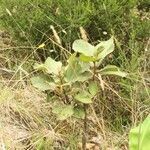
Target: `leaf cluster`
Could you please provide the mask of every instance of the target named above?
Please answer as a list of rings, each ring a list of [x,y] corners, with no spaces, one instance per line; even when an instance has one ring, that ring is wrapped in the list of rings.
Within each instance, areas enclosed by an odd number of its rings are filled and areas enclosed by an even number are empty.
[[[81,39],[74,41],[72,48],[75,52],[75,53],[71,55],[67,61],[67,66],[63,65],[61,61],[56,61],[49,56],[43,64],[35,64],[34,68],[37,70],[42,71],[43,76],[36,76],[31,78],[32,84],[37,88],[43,91],[49,91],[54,94],[51,94],[51,99],[55,99],[53,105],[52,112],[57,115],[58,119],[61,120],[67,119],[69,117],[74,116],[78,118],[84,118],[85,114],[83,107],[83,104],[88,104],[93,103],[94,99],[100,91],[100,77],[106,75],[115,75],[123,77],[127,76],[125,72],[121,72],[117,66],[109,65],[105,66],[104,68],[100,68],[100,65],[107,55],[114,51],[114,46],[113,37],[106,41],[101,41],[98,45],[94,46],[87,42]],[[79,53],[79,55],[76,54]]]

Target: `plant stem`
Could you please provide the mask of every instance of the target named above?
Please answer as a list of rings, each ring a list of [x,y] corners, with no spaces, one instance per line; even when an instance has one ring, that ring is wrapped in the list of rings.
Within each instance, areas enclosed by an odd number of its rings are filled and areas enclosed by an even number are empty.
[[[88,105],[86,104],[84,104],[84,110],[85,114],[84,123],[83,131],[82,144],[82,149],[85,150],[86,150],[87,136],[88,127],[87,120],[87,109]],[[95,80],[96,68],[96,64],[97,63],[93,62],[94,63],[93,72],[93,82]]]
[[[85,104],[84,105],[84,109],[85,113],[84,124],[83,132],[82,143],[82,149],[85,150],[86,150],[87,136],[87,127],[88,129],[87,122],[87,106],[89,105]]]
[[[93,82],[95,80],[96,68],[96,64],[97,63],[93,62],[94,63],[93,72]]]
[[[65,99],[64,103],[69,104],[70,102],[69,103],[69,98],[66,93],[66,92],[62,86],[62,92],[65,98]],[[61,76],[62,75],[59,75],[60,81],[60,82],[61,85],[59,86],[63,85],[63,80]]]

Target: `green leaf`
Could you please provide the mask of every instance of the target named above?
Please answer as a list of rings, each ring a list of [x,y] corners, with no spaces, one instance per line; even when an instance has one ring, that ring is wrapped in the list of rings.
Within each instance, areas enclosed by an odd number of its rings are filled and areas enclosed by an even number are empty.
[[[48,73],[56,75],[59,75],[60,71],[61,73],[62,64],[59,60],[58,62],[49,57],[48,57],[45,62],[44,65]]]
[[[94,81],[91,81],[89,84],[89,91],[91,94],[91,95],[95,96],[99,90],[98,84]]]
[[[109,54],[114,51],[114,44],[113,37],[111,38],[107,41],[103,41],[98,44],[95,48],[95,55],[97,55],[97,58],[101,61]]]
[[[127,73],[120,71],[120,70],[117,66],[111,65],[107,65],[107,66],[100,70],[100,74],[103,75],[115,75],[123,77],[126,77],[127,75]]]
[[[66,66],[65,77],[66,82],[73,82],[77,81],[77,79],[79,75],[80,74],[82,69],[79,63],[77,62],[79,61],[74,61],[74,63],[73,63],[68,64],[67,68]]]
[[[55,90],[56,85],[52,82],[49,82],[51,81],[41,76],[35,76],[37,77],[32,77],[31,80],[32,85],[42,91],[48,90],[52,89],[50,90]]]
[[[90,64],[85,62],[82,62],[78,60],[79,64],[81,67],[80,73],[82,73],[86,72],[90,70]]]
[[[73,55],[69,58],[68,63],[67,67],[66,65],[66,70],[64,74],[65,76],[65,81],[68,82],[84,81],[89,78],[90,78],[91,74],[91,73],[88,72],[90,67],[88,63],[82,62],[79,61],[78,58],[75,57],[75,55]]]
[[[92,103],[92,95],[86,91],[81,91],[83,92],[77,94],[77,96],[76,94],[74,98],[79,101],[86,104]]]
[[[69,58],[67,61],[69,65],[70,64],[75,63],[73,62],[77,60],[76,54],[77,56],[77,53],[73,53]]]
[[[73,44],[73,50],[76,52],[78,52],[85,55],[86,56],[93,56],[94,54],[94,46],[93,46],[87,42],[81,39],[77,40],[75,40]]]
[[[91,78],[92,78],[92,73],[90,72],[85,72],[83,73],[78,75],[78,78],[77,76],[76,81],[84,82],[85,81]]]
[[[85,113],[84,109],[80,106],[78,106],[74,108],[74,112],[73,116],[80,119],[80,118],[83,119],[85,118]]]
[[[72,116],[74,112],[74,109],[72,105],[56,105],[58,106],[54,106],[52,112],[57,115],[58,120],[64,120]]]
[[[144,122],[139,125],[139,126],[132,129],[131,130],[129,136],[129,149],[132,150],[149,150],[150,148],[150,116],[148,116],[144,121]]]
[[[98,60],[94,57],[90,56],[86,56],[82,54],[79,56],[79,59],[84,62],[90,62],[93,61],[91,62]]]

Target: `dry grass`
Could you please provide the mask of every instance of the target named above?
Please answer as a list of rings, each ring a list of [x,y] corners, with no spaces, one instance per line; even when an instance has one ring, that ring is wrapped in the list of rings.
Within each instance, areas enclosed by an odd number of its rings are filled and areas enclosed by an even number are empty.
[[[54,116],[51,113],[51,105],[45,101],[45,95],[37,91],[29,85],[21,89],[20,87],[19,89],[13,88],[13,89],[3,85],[0,90],[0,139],[1,149],[3,150],[8,149],[13,150],[18,149],[16,150],[31,149],[38,149],[43,142],[44,145],[47,150],[51,147],[51,149],[65,149],[71,147],[76,150],[79,144],[80,146],[81,139],[82,125],[82,121],[72,120],[61,122],[56,121]],[[95,143],[99,144],[102,148],[107,149],[111,149],[115,150],[117,145],[125,147],[127,140],[127,136],[125,132],[122,136],[116,132],[112,132],[107,127],[106,129],[105,124],[101,125],[104,121],[102,117],[99,117],[95,114],[91,113],[89,117],[89,141],[88,145],[91,146],[91,143]],[[43,139],[49,141],[44,144]],[[75,142],[75,137],[78,138]],[[105,136],[102,135],[105,134]]]
[[[40,138],[47,137],[51,137],[51,141],[53,139],[60,138],[54,130],[51,124],[52,124],[51,119],[47,115],[50,109],[50,106],[45,103],[43,94],[37,92],[31,87],[27,87],[23,89],[11,89],[11,90],[7,87],[3,86],[0,91],[0,115],[1,113],[0,120],[0,129],[1,141],[1,145],[6,145],[4,146],[11,150],[16,149],[29,149],[29,147],[33,147],[32,148],[36,147],[36,144]],[[34,141],[33,138],[38,139]]]

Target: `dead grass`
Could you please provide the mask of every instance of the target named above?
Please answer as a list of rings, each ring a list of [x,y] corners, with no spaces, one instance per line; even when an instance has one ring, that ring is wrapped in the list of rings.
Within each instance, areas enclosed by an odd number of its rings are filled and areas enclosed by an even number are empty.
[[[74,149],[78,149],[81,141],[82,121],[72,120],[61,122],[56,121],[54,116],[51,113],[51,107],[50,103],[46,103],[45,99],[45,95],[37,91],[29,85],[24,88],[20,89],[14,89],[7,87],[3,85],[0,90],[0,115],[1,113],[0,120],[0,141],[1,149],[4,150],[6,149],[15,150],[31,149],[32,150],[40,148],[40,144],[44,144],[46,150],[51,149],[65,149],[71,147]],[[103,133],[99,128],[97,121],[101,123],[104,121],[103,118],[98,118],[92,113],[89,117],[89,133],[90,133],[88,146],[91,147],[91,143],[97,143],[103,149],[110,149],[115,150],[118,145],[125,147],[124,143],[127,143],[127,136],[125,132],[122,136],[116,132],[112,132],[107,128],[103,128]],[[76,137],[77,139],[75,142],[74,146],[70,144],[75,141],[70,141]],[[104,137],[102,133],[106,135]],[[70,137],[74,137],[71,139]]]
[[[26,149],[27,147],[31,147],[34,149],[38,140],[38,136],[40,140],[40,138],[50,136],[52,140],[53,139],[58,138],[57,133],[55,133],[53,128],[51,124],[51,118],[47,118],[47,111],[50,110],[50,105],[46,104],[44,100],[45,98],[43,94],[37,92],[36,90],[29,86],[23,89],[11,89],[7,87],[3,86],[0,91],[0,115],[1,113],[0,120],[0,129],[1,141],[1,145],[6,145],[4,146],[11,150],[16,149]],[[32,142],[32,138],[37,138],[37,141]],[[49,120],[46,124],[46,119],[50,119]]]

